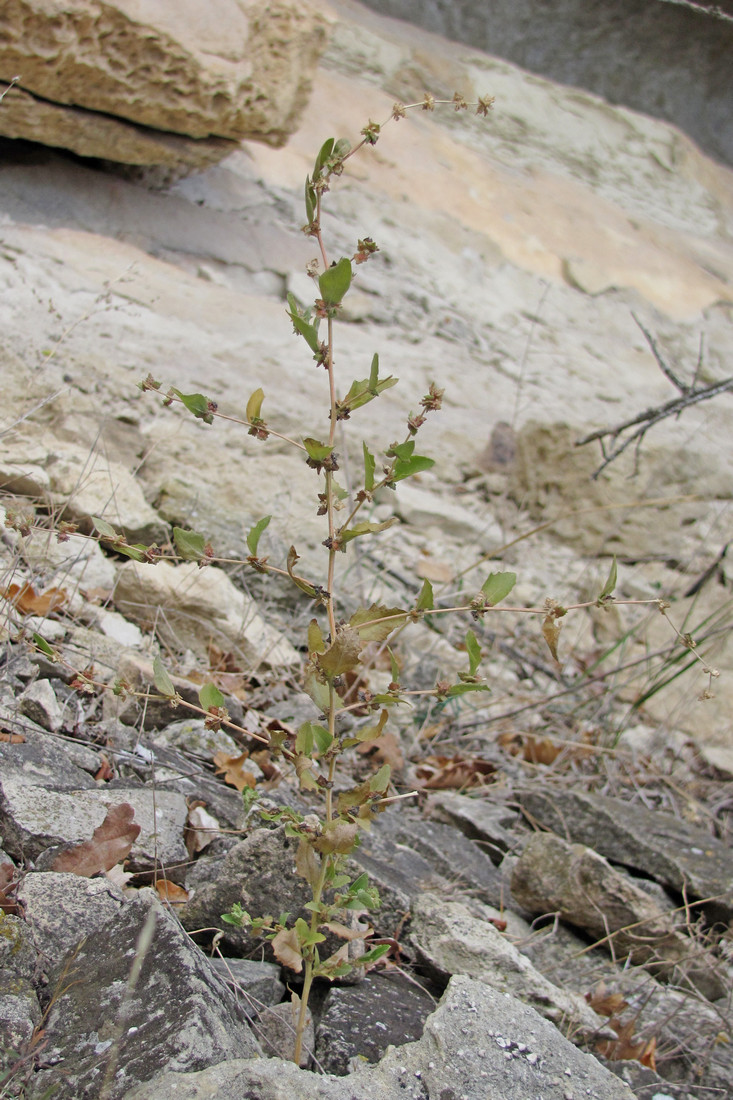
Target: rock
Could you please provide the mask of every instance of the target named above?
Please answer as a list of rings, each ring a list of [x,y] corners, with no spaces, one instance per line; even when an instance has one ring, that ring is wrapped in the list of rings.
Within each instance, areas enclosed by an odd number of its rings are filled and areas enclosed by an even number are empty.
[[[61,959],[50,972],[49,989],[51,1004],[46,1022],[44,1059],[52,1065],[35,1076],[32,1095],[38,1099],[52,1083],[60,1100],[79,1100],[99,1095],[102,1083],[108,1075],[110,1100],[122,1097],[134,1086],[153,1077],[162,1065],[177,1065],[183,1070],[195,1071],[228,1058],[258,1056],[259,1047],[236,1001],[206,960],[150,891],[144,891],[136,898],[126,902],[116,917],[82,947]],[[133,968],[136,960],[140,969],[135,977]]]
[[[276,1005],[282,1000],[287,989],[280,979],[281,965],[240,958],[225,958],[212,956],[211,964],[221,979],[239,995],[244,995],[248,1010],[251,1016],[262,1012],[264,1008]]]
[[[169,169],[169,181],[193,171],[201,171],[223,159],[238,148],[238,143],[221,137],[191,138],[183,135],[161,132],[79,107],[50,103],[14,86],[4,97],[0,131],[5,137],[32,141],[56,148],[62,148],[83,157],[90,157],[143,168],[151,167]],[[0,94],[8,87],[0,82]]]
[[[678,982],[698,989],[712,1001],[722,996],[724,987],[720,970],[699,946],[676,930],[676,922],[672,913],[663,909],[628,877],[615,870],[593,850],[578,844],[571,844],[550,833],[536,833],[531,836],[512,871],[511,886],[513,896],[520,905],[534,914],[556,914],[592,935],[617,958],[626,957]]]
[[[53,732],[57,731],[63,724],[63,712],[58,700],[48,680],[42,679],[30,684],[18,699],[18,705],[20,713],[29,718],[44,729]]]
[[[497,524],[486,515],[476,515],[471,511],[469,497],[462,504],[459,496],[450,500],[444,499],[435,492],[407,482],[400,485],[394,501],[395,512],[406,524],[422,529],[433,527],[462,541],[481,545],[485,542],[501,542],[501,532]]]
[[[435,1000],[415,981],[398,972],[368,974],[359,985],[350,987],[332,986],[325,998],[319,1019],[315,1047],[316,1062],[325,1072],[340,1076],[348,1074],[360,1060],[376,1063],[389,1046],[399,1046],[420,1039],[425,1019],[435,1009]]]
[[[30,1044],[35,1030],[41,1023],[42,1013],[34,987],[29,980],[16,977],[13,972],[0,970],[0,1027],[3,1037],[3,1048],[0,1057],[0,1071],[6,1068],[6,1060],[12,1060],[12,1055],[24,1051]]]
[[[6,81],[21,73],[20,88],[9,93],[10,116],[0,132],[71,148],[82,155],[135,164],[181,164],[200,168],[226,155],[241,138],[254,138],[276,144],[284,143],[306,105],[315,66],[325,42],[326,20],[317,8],[281,1],[274,5],[241,4],[234,0],[218,0],[203,13],[191,2],[158,5],[152,17],[131,0],[104,5],[95,0],[75,0],[59,13],[50,0],[19,0],[5,11],[0,27],[4,43],[1,77]]]
[[[266,1009],[260,1013],[257,1023],[257,1032],[260,1043],[268,1056],[292,1060],[294,1049],[295,1036],[299,1007],[298,1002],[287,1001]],[[309,1010],[303,1035],[303,1047],[300,1060],[301,1068],[309,1065],[315,1046],[315,1035],[313,1018]]]
[[[421,962],[434,977],[445,978],[459,973],[486,984],[501,993],[507,993],[530,1005],[569,1036],[575,1035],[586,1040],[597,1035],[604,1025],[579,994],[565,991],[547,981],[491,922],[477,919],[464,904],[446,901],[434,895],[425,894],[413,904],[411,932]]]
[[[308,899],[308,886],[295,874],[295,858],[298,840],[285,835],[283,827],[274,830],[258,829],[236,845],[210,870],[210,882],[199,886],[179,915],[185,929],[219,928],[224,931],[223,941],[231,952],[246,955],[271,952],[265,939],[221,922],[221,915],[238,903],[254,917],[270,915],[276,918],[283,912],[289,912],[294,919]]]
[[[451,791],[429,792],[425,813],[432,819],[457,827],[467,837],[472,840],[498,865],[508,851],[516,845],[516,835],[512,833],[511,826],[517,822],[517,812],[505,804],[493,801],[491,795],[474,797]]]
[[[3,707],[0,711],[0,722],[23,738],[21,742],[0,740],[0,790],[4,788],[11,779],[21,784],[26,783],[56,791],[84,789],[95,789],[93,774],[97,772],[101,764],[101,758],[98,753],[86,746],[69,742],[59,743],[40,728],[33,725],[30,720],[21,720]]]
[[[500,0],[489,9],[477,7],[471,2],[422,4],[417,0],[367,0],[367,6],[400,19],[407,19],[431,31],[487,51],[560,83],[586,89],[604,98],[668,120],[688,132],[703,149],[727,163],[733,163],[733,129],[725,116],[731,76],[722,57],[733,41],[731,24],[707,16],[713,4],[696,4],[696,11],[649,0],[640,7],[631,0],[622,0],[614,10],[605,9],[591,13],[581,0],[565,0],[550,10],[539,0],[530,0],[518,6],[510,0]],[[686,85],[693,89],[688,97],[683,90]],[[727,13],[727,5],[716,9]]]
[[[673,815],[597,794],[557,789],[553,791],[528,790],[521,793],[521,804],[539,823],[574,842],[585,844],[613,862],[631,867],[682,894],[690,901],[696,898],[707,899],[703,908],[712,920],[730,921],[733,917],[733,854],[728,846],[704,829]]]
[[[87,940],[91,942],[102,929],[117,918],[127,902],[121,891],[105,877],[89,878],[75,874],[50,872],[36,873],[31,872],[25,876],[18,892],[18,898],[24,908],[24,914],[36,948],[41,954],[46,969]]]
[[[274,1060],[225,1062],[199,1074],[166,1073],[126,1096],[124,1100],[165,1100],[173,1094],[179,1100],[239,1100],[249,1092],[260,1100],[279,1100],[296,1096],[301,1100],[361,1100],[424,1100],[428,1097],[469,1100],[521,1100],[542,1095],[543,1100],[568,1100],[568,1096],[586,1097],[590,1100],[634,1100],[629,1088],[591,1056],[580,1052],[530,1007],[467,977],[453,977],[437,1010],[427,1019],[421,1040],[389,1051],[377,1066],[360,1066],[345,1079],[309,1074],[291,1064]]]
[[[225,652],[232,650],[253,669],[263,664],[270,667],[292,668],[300,664],[300,656],[286,639],[265,621],[253,601],[237,588],[223,571],[212,566],[201,569],[193,562],[176,566],[163,561],[152,567],[129,562],[120,569],[115,594],[116,607],[123,613],[139,622],[157,622],[162,642],[175,651],[190,649],[204,656],[212,639]]]

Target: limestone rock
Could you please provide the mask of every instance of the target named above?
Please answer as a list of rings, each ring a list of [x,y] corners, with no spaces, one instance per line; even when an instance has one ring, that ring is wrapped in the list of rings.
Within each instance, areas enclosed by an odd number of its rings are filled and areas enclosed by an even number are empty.
[[[522,954],[489,922],[476,918],[464,904],[446,901],[434,895],[426,894],[417,900],[412,909],[412,935],[422,962],[434,973],[442,976],[462,974],[485,984],[500,992],[522,1000],[555,1024],[567,1035],[578,1034],[586,1038],[597,1035],[603,1024],[579,994],[569,993],[544,978]]]
[[[232,649],[254,668],[262,664],[271,667],[296,667],[301,659],[290,643],[264,620],[253,601],[234,585],[223,571],[212,566],[201,569],[193,562],[176,566],[162,560],[153,567],[129,561],[119,571],[114,601],[119,611],[138,622],[156,622],[163,642],[175,651],[190,650],[205,655],[212,639],[225,652]]]
[[[597,938],[617,958],[624,957],[648,967],[652,972],[671,977],[686,986],[696,988],[712,1001],[724,994],[723,976],[699,946],[678,931],[671,906],[666,911],[647,893],[591,849],[579,844],[571,844],[550,833],[536,833],[530,838],[512,871],[511,886],[513,896],[520,905],[537,915],[554,913]]]
[[[236,142],[220,137],[191,138],[183,135],[162,132],[80,107],[51,103],[13,86],[3,100],[3,110],[0,116],[0,131],[5,137],[33,141],[52,147],[65,149],[83,157],[89,157],[142,167],[169,168],[177,176],[193,171],[200,171],[224,158],[239,147]],[[8,87],[0,82],[0,94]]]
[[[122,162],[168,164],[179,150],[192,162],[195,143],[184,139],[204,139],[199,166],[225,155],[236,141],[249,137],[282,145],[304,109],[318,56],[325,44],[326,19],[315,6],[283,0],[270,5],[251,0],[217,0],[203,8],[193,0],[165,0],[151,9],[135,0],[102,3],[98,0],[14,0],[3,7],[0,32],[4,45],[0,59],[0,78],[7,82],[19,73],[21,93],[8,96],[14,104],[3,132],[55,144],[70,144],[76,152]],[[180,137],[167,141],[167,132]]]
[[[696,898],[711,899],[705,907],[711,919],[729,922],[733,917],[733,855],[727,845],[704,829],[669,814],[598,794],[566,790],[547,791],[527,790],[521,794],[521,804],[539,823],[573,842],[587,845],[609,860],[635,869],[686,896],[691,901]]]
[[[464,1100],[521,1100],[542,1095],[543,1100],[568,1100],[568,1095],[582,1095],[590,1100],[634,1100],[629,1088],[591,1056],[581,1052],[559,1034],[556,1028],[528,1006],[465,976],[453,978],[437,1010],[427,1019],[422,1039],[389,1051],[377,1066],[361,1066],[345,1079],[307,1073],[288,1063],[275,1060],[244,1060],[225,1062],[206,1071],[190,1074],[166,1073],[127,1095],[124,1100],[166,1100],[174,1094],[178,1100],[238,1100],[247,1095],[256,1095],[259,1100],[280,1100],[296,1096],[301,1100],[381,1100],[416,1100],[420,1097],[459,1097]]]
[[[48,976],[54,997],[46,1023],[47,1057],[52,1066],[35,1076],[33,1096],[39,1098],[52,1083],[59,1100],[71,1100],[98,1095],[109,1066],[113,1067],[108,1097],[118,1100],[134,1086],[153,1077],[163,1063],[194,1071],[228,1058],[257,1057],[260,1049],[233,995],[219,979],[208,962],[149,890],[124,904],[118,915],[80,948],[59,960]],[[130,988],[131,967],[138,956],[142,964],[137,983]],[[57,1061],[63,1060],[64,1074],[58,1072]]]

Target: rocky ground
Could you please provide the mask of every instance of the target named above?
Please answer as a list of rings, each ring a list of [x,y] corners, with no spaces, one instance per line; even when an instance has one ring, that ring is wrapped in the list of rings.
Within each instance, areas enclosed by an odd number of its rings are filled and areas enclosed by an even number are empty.
[[[3,510],[0,693],[0,997],[3,1097],[387,1097],[704,1098],[728,1095],[733,1074],[731,1021],[733,605],[726,551],[731,532],[730,392],[662,422],[594,479],[603,456],[576,440],[678,395],[660,361],[688,386],[726,379],[733,335],[733,176],[672,127],[344,2],[331,4],[332,30],[303,122],[282,150],[246,142],[218,165],[161,187],[26,143],[5,142],[0,179],[0,308],[4,397],[0,458]],[[516,571],[513,606],[594,603],[617,555],[615,601],[568,614],[554,659],[533,615],[492,614],[476,625],[491,693],[399,710],[371,755],[356,752],[337,779],[345,785],[390,762],[397,791],[420,793],[379,816],[353,858],[379,888],[383,906],[369,919],[390,953],[359,981],[317,990],[307,1070],[284,1061],[293,1031],[289,995],[299,982],[257,941],[220,920],[237,900],[254,913],[297,912],[304,901],[291,838],[242,802],[253,783],[264,804],[310,810],[293,775],[254,738],[315,718],[300,679],[311,601],[237,566],[134,562],[95,537],[91,516],[101,517],[134,543],[168,545],[173,524],[206,532],[219,558],[244,558],[251,524],[272,513],[262,545],[274,563],[295,543],[303,574],[322,575],[322,520],[315,516],[312,473],[276,442],[256,443],[237,424],[194,422],[134,385],[149,373],[184,392],[202,391],[235,416],[261,384],[268,422],[287,435],[323,432],[325,385],[285,317],[285,295],[312,296],[304,268],[314,249],[302,233],[302,184],[322,140],[388,117],[394,100],[419,101],[424,93],[497,96],[489,121],[447,111],[392,123],[328,195],[330,248],[351,255],[357,237],[373,236],[382,253],[360,271],[335,339],[339,378],[364,377],[374,351],[400,384],[344,424],[345,482],[358,480],[363,436],[375,452],[402,434],[404,419],[433,380],[446,390],[444,407],[419,436],[437,466],[374,504],[372,519],[400,521],[345,558],[339,588],[345,613],[366,601],[411,602],[427,577],[444,607],[471,596],[489,571]],[[465,622],[433,628],[414,623],[397,647],[403,682],[422,689],[465,667]],[[180,696],[195,707],[201,683],[215,679],[234,724],[218,731],[161,697],[152,662],[162,654]],[[376,668],[371,685],[382,689],[391,672]]]

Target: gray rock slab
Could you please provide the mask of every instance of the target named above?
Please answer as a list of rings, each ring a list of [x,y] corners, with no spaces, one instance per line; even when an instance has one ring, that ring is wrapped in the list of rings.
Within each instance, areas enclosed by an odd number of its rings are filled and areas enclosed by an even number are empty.
[[[105,877],[89,878],[69,873],[43,872],[31,872],[25,876],[18,891],[18,899],[23,907],[24,917],[34,945],[41,954],[45,968],[55,963],[84,940],[97,935],[103,927],[116,919],[127,903],[121,891]]]
[[[351,987],[332,986],[324,1002],[317,1027],[315,1053],[317,1064],[327,1072],[340,1076],[351,1072],[354,1058],[376,1063],[389,1046],[400,1046],[420,1038],[425,1020],[435,1008],[436,1000],[415,981],[398,972],[367,974],[362,983]]]
[[[457,827],[468,838],[479,843],[480,847],[496,865],[500,863],[505,853],[516,845],[516,835],[509,830],[518,817],[517,812],[503,804],[482,796],[475,797],[451,791],[439,791],[429,794],[426,809],[427,815],[434,820]]]
[[[108,1074],[110,1100],[124,1096],[130,1088],[153,1077],[163,1064],[179,1071],[195,1071],[228,1058],[256,1057],[260,1050],[243,1014],[230,991],[216,975],[206,958],[148,890],[126,904],[117,917],[87,944],[61,959],[50,975],[51,1006],[46,1023],[45,1061],[52,1066],[36,1075],[30,1096],[38,1100],[53,1083],[57,1100],[96,1100]],[[136,961],[140,968],[136,984],[130,977]],[[143,932],[151,937],[144,947]]]
[[[42,785],[47,789],[59,791],[96,788],[91,772],[96,772],[101,762],[98,754],[85,746],[79,745],[70,749],[68,743],[52,737],[45,731],[37,727],[28,719],[23,719],[3,710],[0,714],[0,723],[12,733],[19,734],[25,739],[21,742],[0,741],[0,788],[12,777],[30,783]],[[75,761],[72,757],[78,747],[79,753]]]
[[[180,915],[183,926],[190,930],[201,928],[221,928],[224,932],[224,942],[233,953],[245,955],[256,952],[270,951],[267,941],[248,932],[223,923],[220,916],[238,902],[254,917],[270,915],[276,918],[283,912],[289,912],[294,919],[308,899],[308,887],[295,873],[295,860],[298,844],[297,838],[286,837],[283,828],[273,830],[258,829],[232,848],[222,861],[211,861],[212,880],[198,887]]]
[[[12,1052],[20,1053],[31,1040],[35,1028],[40,1024],[42,1015],[35,989],[28,979],[19,978],[12,970],[0,970],[0,1033],[3,1037],[3,1041],[0,1059]],[[3,1058],[0,1062],[0,1068],[3,1068]]]
[[[286,991],[286,987],[280,979],[281,965],[249,959],[213,957],[211,963],[221,979],[239,994],[243,995],[249,1012],[260,1012],[264,1007],[276,1005],[281,1001]]]
[[[427,894],[415,901],[412,912],[411,935],[421,961],[434,976],[443,978],[457,974],[466,975],[527,1003],[567,1034],[586,1039],[597,1036],[605,1024],[588,1006],[582,996],[556,986],[537,971],[532,964],[492,923],[474,917],[466,906]]]
[[[530,790],[521,794],[521,803],[542,825],[574,842],[585,844],[609,860],[637,869],[680,892],[684,891],[688,898],[712,899],[703,906],[712,918],[727,922],[733,919],[733,850],[704,829],[671,815],[597,794],[559,790],[549,791]]]
[[[526,1005],[466,977],[453,978],[437,1010],[428,1019],[420,1041],[390,1050],[377,1066],[360,1067],[345,1079],[309,1074],[288,1063],[274,1060],[226,1062],[196,1074],[167,1073],[125,1096],[124,1100],[219,1100],[242,1100],[247,1096],[263,1100],[425,1100],[627,1100],[635,1100],[630,1088],[589,1055],[582,1053],[560,1035],[555,1027]]]
[[[146,870],[155,866],[170,867],[186,863],[188,856],[183,839],[183,831],[188,812],[185,800],[180,794],[163,791],[155,792],[141,788],[80,790],[75,792],[55,791],[12,778],[3,782],[0,797],[0,826],[8,853],[16,859],[21,857],[36,860],[49,849],[62,850],[91,838],[96,828],[103,822],[110,807],[128,802],[134,810],[134,821],[141,826],[141,831],[131,850],[128,862],[132,870]],[[50,865],[55,855],[50,852],[45,859]]]
[[[529,839],[511,874],[511,894],[523,907],[536,914],[554,914],[589,933],[617,958],[627,958],[675,981],[697,989],[712,1001],[724,995],[721,969],[698,942],[677,930],[678,920],[672,910],[662,908],[652,896],[635,884],[631,877],[618,871],[593,850],[580,844],[572,844],[551,833],[535,833]]]

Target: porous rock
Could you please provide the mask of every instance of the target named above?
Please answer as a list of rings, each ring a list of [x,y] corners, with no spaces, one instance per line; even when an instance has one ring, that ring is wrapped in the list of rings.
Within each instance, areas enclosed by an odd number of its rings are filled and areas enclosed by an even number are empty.
[[[326,40],[326,19],[315,6],[283,0],[270,5],[252,0],[216,0],[203,8],[193,0],[164,0],[151,8],[134,0],[103,3],[98,0],[11,0],[3,6],[0,28],[3,45],[0,78],[7,82],[19,73],[22,96],[11,94],[10,134],[61,145],[67,142],[84,155],[132,163],[169,163],[177,145],[166,142],[165,133],[176,134],[182,159],[202,165],[226,154],[239,139],[254,138],[281,145],[293,129],[306,103],[316,62]],[[205,153],[194,153],[196,140],[205,140]],[[24,112],[30,116],[27,128],[22,125]],[[74,124],[85,136],[73,135]],[[40,109],[28,100],[32,94]]]

